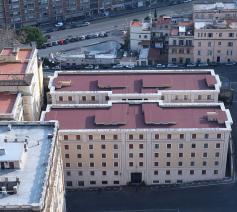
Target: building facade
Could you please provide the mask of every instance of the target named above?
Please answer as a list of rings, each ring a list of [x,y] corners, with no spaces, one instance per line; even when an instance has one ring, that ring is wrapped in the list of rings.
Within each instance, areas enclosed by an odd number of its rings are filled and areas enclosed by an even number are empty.
[[[54,105],[71,105],[90,104],[99,105],[97,104],[109,105],[114,102],[120,102],[139,101],[141,102],[162,100],[165,103],[189,103],[218,102],[218,96],[220,91],[221,83],[218,75],[214,74],[214,70],[197,70],[147,70],[103,71],[88,71],[90,72],[75,71],[55,72],[54,76],[50,78],[49,86],[50,92],[48,95],[48,100]]]
[[[223,104],[218,103],[214,104],[191,104],[185,106],[177,104],[161,104],[154,103],[132,104],[118,104],[114,103],[112,106],[103,108],[86,106],[88,107],[74,107],[68,106],[60,107],[54,106],[48,108],[47,112],[43,114],[42,119],[49,120],[58,120],[60,124],[59,137],[59,141],[61,145],[64,165],[65,183],[68,189],[72,188],[74,189],[88,187],[113,186],[118,186],[136,183],[144,183],[148,185],[179,183],[208,180],[220,180],[225,178],[227,154],[231,130],[232,120],[229,111],[225,109]]]
[[[56,124],[52,122],[37,123],[29,122],[0,122],[1,139],[0,142],[0,169],[1,173],[0,182],[0,211],[10,211],[14,212],[18,211],[58,212],[62,212],[66,211],[64,194],[65,190],[64,185],[63,170],[60,147],[59,147],[57,138],[58,128]]]
[[[37,51],[36,49],[26,48],[4,48],[0,54],[0,92],[20,93],[22,98],[23,110],[23,119],[26,121],[34,121],[38,120],[41,113],[41,109],[43,102],[43,78],[42,63],[38,60]]]

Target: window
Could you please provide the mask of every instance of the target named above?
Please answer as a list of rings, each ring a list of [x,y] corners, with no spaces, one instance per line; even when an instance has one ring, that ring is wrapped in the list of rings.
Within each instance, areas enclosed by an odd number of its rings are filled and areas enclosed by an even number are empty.
[[[217,139],[221,139],[221,134],[217,134]]]
[[[81,158],[83,156],[81,154],[77,154],[77,158]]]
[[[201,55],[201,51],[199,49],[198,51],[198,55],[200,56]]]
[[[183,157],[183,153],[179,153],[179,156],[180,158]]]
[[[209,134],[205,134],[204,136],[206,140],[207,139],[209,138]]]
[[[133,162],[129,162],[129,167],[133,167]]]
[[[222,37],[222,33],[219,33],[219,37]]]
[[[64,149],[67,150],[69,149],[69,145],[64,145]]]
[[[179,148],[182,149],[183,148],[183,144],[179,144]]]
[[[139,149],[143,149],[143,144],[139,144]]]
[[[102,167],[106,167],[106,162],[102,162]]]
[[[77,145],[77,149],[80,150],[81,150],[81,145]]]
[[[178,175],[182,175],[182,170],[178,170]]]
[[[159,180],[153,180],[154,185],[155,184],[159,184]]]
[[[115,181],[113,182],[114,184],[115,185],[119,184],[119,181]]]
[[[167,149],[171,149],[171,144],[167,144]]]
[[[90,181],[90,185],[96,185],[96,181]]]
[[[63,101],[63,97],[61,96],[59,96],[59,101]]]
[[[198,100],[202,100],[202,95],[198,95]]]
[[[195,157],[195,153],[193,151],[191,154],[191,157]]]
[[[113,135],[113,140],[118,140],[118,135],[114,134],[116,135]]]
[[[204,148],[208,148],[208,143],[204,143]]]
[[[133,149],[133,144],[129,144],[129,149]]]
[[[133,153],[129,153],[129,158],[133,158]]]
[[[66,174],[67,176],[71,176],[71,172],[69,171],[67,171]]]
[[[114,175],[117,176],[118,176],[119,172],[118,171],[114,171]]]
[[[207,162],[205,161],[203,161],[202,165],[205,166],[207,165]]]
[[[216,148],[220,148],[220,143],[216,143]]]
[[[184,134],[180,134],[180,139],[184,139]]]
[[[117,159],[118,157],[118,153],[114,153],[114,158]]]
[[[89,140],[93,140],[93,135],[89,135]]]
[[[118,162],[114,162],[114,167],[118,167]]]
[[[207,95],[207,100],[211,100],[211,95]]]
[[[64,140],[68,140],[68,135],[64,135]]]
[[[159,138],[159,134],[155,134],[155,139],[158,140]]]
[[[170,175],[170,170],[166,170],[166,175]]]
[[[219,47],[221,44],[220,40],[218,43]]]
[[[101,147],[101,149],[106,149],[106,145],[104,144],[102,144]]]
[[[94,154],[89,154],[90,159],[91,158],[94,158]]]
[[[155,170],[154,173],[154,175],[158,175],[158,170]]]
[[[192,134],[192,139],[196,139],[196,134]]]
[[[167,153],[166,156],[170,158],[171,157],[171,153]]]
[[[214,174],[217,175],[218,174],[218,170],[214,170]]]
[[[118,149],[118,144],[114,144],[113,148],[116,149]]]
[[[133,135],[131,133],[129,136],[129,140],[133,140]]]
[[[91,96],[91,101],[95,101],[95,96]]]
[[[159,144],[155,144],[155,149],[159,149]]]
[[[66,167],[70,167],[70,163],[66,163]]]
[[[198,47],[202,46],[201,45],[201,42],[198,42]]]
[[[213,33],[208,33],[208,37],[210,38],[213,37]]]
[[[139,158],[143,158],[143,153],[139,153]]]
[[[143,167],[143,162],[139,162],[139,166],[142,167]]]
[[[78,162],[78,167],[82,167],[82,163],[80,162]]]
[[[219,164],[219,161],[215,161],[214,164],[216,166],[220,165]]]
[[[178,166],[182,166],[182,162],[180,160],[178,163]]]
[[[90,167],[94,167],[94,162],[90,162]]]
[[[66,186],[71,187],[72,187],[72,181],[66,181]]]
[[[154,153],[154,157],[157,158],[159,157],[159,153]]]
[[[101,135],[101,140],[105,140],[105,135]]]
[[[207,153],[205,151],[203,154],[204,159],[205,158],[207,158]]]
[[[104,185],[108,184],[108,181],[102,181],[103,186]]]
[[[76,135],[76,140],[80,140],[80,135]]]
[[[234,33],[229,33],[229,37],[234,37]]]
[[[104,152],[102,155],[102,158],[106,158],[106,154]]]
[[[90,171],[90,175],[93,176],[95,175],[95,172],[94,171]]]
[[[206,175],[206,170],[202,170],[202,175]]]
[[[219,157],[220,155],[219,151],[218,153],[217,151],[215,154],[215,157]]]
[[[192,160],[190,163],[190,166],[194,166],[195,164],[194,160],[193,162]]]
[[[86,96],[82,96],[82,101],[86,101]]]
[[[194,170],[190,170],[190,175],[194,175]]]
[[[196,144],[192,144],[191,147],[192,148],[196,148]]]
[[[102,171],[102,175],[105,176],[107,175],[107,172],[106,171]]]
[[[68,96],[68,101],[72,101],[72,96]]]
[[[171,139],[171,134],[167,134],[167,139]]]
[[[154,166],[157,167],[158,167],[158,162],[154,162]]]
[[[139,139],[142,140],[143,140],[143,134],[139,134]]]
[[[93,144],[90,144],[89,147],[89,149],[93,149]]]
[[[105,100],[108,101],[109,101],[109,96],[105,96]]]
[[[78,171],[78,174],[79,176],[83,176],[83,172],[82,171]]]
[[[170,162],[166,162],[166,166],[170,166]]]

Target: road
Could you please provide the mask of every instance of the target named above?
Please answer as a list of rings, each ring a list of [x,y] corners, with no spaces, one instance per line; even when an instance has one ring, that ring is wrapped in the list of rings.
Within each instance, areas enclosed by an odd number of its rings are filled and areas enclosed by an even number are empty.
[[[125,188],[120,191],[80,191],[68,192],[66,196],[67,202],[67,212],[76,212],[80,211],[87,212],[136,212],[140,211],[147,212],[173,212],[237,212],[237,203],[236,199],[237,195],[237,183],[232,183],[232,184],[208,186],[206,187],[192,188],[188,188],[177,190],[161,190],[157,188],[141,188],[137,190],[134,188]],[[234,121],[232,128],[232,133],[235,150],[237,145],[237,127],[235,122],[237,121],[237,99],[236,95],[237,87],[237,71],[236,66],[228,67],[221,66],[215,68],[215,72],[220,75],[221,80],[229,81],[235,90],[235,96],[233,104],[230,108],[232,117]],[[236,161],[236,154],[235,157],[235,162]]]
[[[141,11],[143,12],[134,13],[126,15],[105,19],[100,20],[92,22],[89,26],[59,31],[57,31],[50,33],[51,37],[50,41],[60,40],[69,36],[75,36],[84,35],[92,33],[110,31],[118,29],[126,29],[129,25],[130,21],[134,19],[140,19],[145,17],[149,15],[149,11]],[[80,47],[85,46],[92,43],[102,41],[114,39],[114,37],[108,37],[104,39],[94,39],[85,41],[81,41],[69,44],[62,46],[56,46],[45,49],[39,49],[39,56],[43,57],[48,56],[51,52],[55,53],[58,51],[70,50],[72,48]],[[181,4],[170,6],[160,8],[157,10],[157,14],[160,15],[164,14],[172,16],[177,15],[183,15],[191,12],[192,7],[192,3],[184,3],[186,4]],[[154,10],[150,12],[154,13]],[[185,5],[185,10],[183,9]]]

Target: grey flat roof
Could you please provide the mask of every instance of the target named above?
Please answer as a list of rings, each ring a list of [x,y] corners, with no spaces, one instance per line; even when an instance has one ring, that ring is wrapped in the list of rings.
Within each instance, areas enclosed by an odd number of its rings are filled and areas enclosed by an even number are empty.
[[[24,152],[22,163],[22,167],[19,169],[0,169],[0,178],[2,179],[6,178],[6,177],[10,179],[15,178],[19,178],[20,182],[17,192],[17,194],[9,195],[4,195],[0,192],[0,211],[2,207],[7,207],[16,208],[20,206],[42,206],[42,200],[44,199],[46,184],[49,174],[49,168],[52,162],[52,154],[55,144],[55,137],[51,138],[48,138],[48,134],[55,134],[56,130],[55,123],[27,123],[23,122],[18,124],[14,123],[11,124],[11,131],[8,130],[8,124],[0,123],[0,147],[3,147],[4,143],[4,139],[7,139],[7,143],[11,144],[11,152],[9,148],[7,148],[8,154],[7,160],[8,159],[15,156],[13,155],[18,152],[19,144],[16,142],[24,142],[27,138],[28,146],[27,152]],[[14,141],[17,143],[9,143]]]

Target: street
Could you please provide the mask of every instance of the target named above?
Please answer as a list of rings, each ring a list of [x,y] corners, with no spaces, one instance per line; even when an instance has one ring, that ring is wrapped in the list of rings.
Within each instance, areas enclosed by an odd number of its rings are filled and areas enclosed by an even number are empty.
[[[66,196],[67,202],[67,212],[76,212],[80,211],[87,212],[87,211],[92,212],[94,211],[99,212],[117,212],[141,211],[148,212],[190,212],[237,212],[237,203],[236,199],[237,195],[237,183],[230,183],[232,184],[218,185],[214,185],[202,187],[190,188],[182,188],[175,190],[154,188],[150,187],[137,188],[124,188],[120,191],[79,191],[67,192]],[[237,71],[236,66],[227,67],[223,66],[215,68],[216,73],[220,75],[221,80],[230,81],[232,88],[237,92]],[[235,121],[237,120],[237,99],[235,95],[233,104],[229,107],[234,123],[232,126],[232,134],[235,148],[236,150],[237,133],[237,129]],[[235,156],[235,162],[236,160],[236,154]]]

